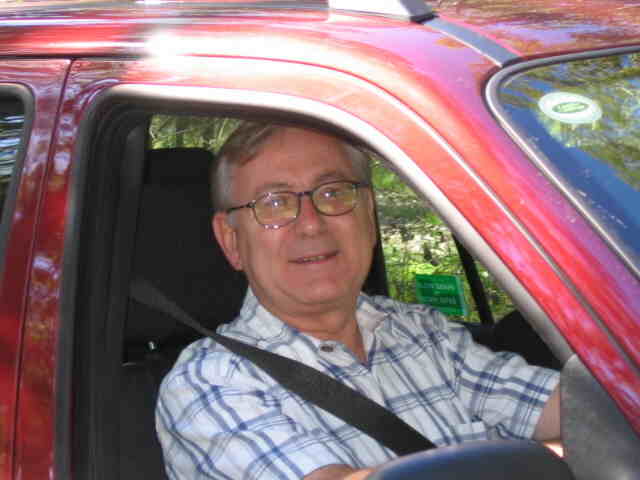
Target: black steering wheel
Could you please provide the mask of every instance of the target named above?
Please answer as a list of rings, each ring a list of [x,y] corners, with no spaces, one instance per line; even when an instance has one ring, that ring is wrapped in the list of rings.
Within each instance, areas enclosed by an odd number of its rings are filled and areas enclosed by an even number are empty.
[[[459,445],[438,448],[401,457],[386,464],[378,470],[366,477],[366,480],[458,480],[462,479],[485,480],[571,480],[575,479],[566,463],[547,448],[534,441],[493,440],[463,443]]]

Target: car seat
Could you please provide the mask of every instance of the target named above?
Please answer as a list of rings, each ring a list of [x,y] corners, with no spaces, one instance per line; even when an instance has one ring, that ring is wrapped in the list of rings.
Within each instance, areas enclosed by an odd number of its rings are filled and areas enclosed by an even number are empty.
[[[215,156],[206,150],[191,148],[150,150],[147,155],[137,224],[132,277],[140,276],[152,280],[155,285],[197,319],[210,328],[231,320],[238,312],[248,284],[243,274],[232,269],[224,257],[211,231],[211,210],[208,185],[208,170]],[[129,300],[124,337],[124,355],[122,369],[120,472],[123,479],[165,477],[160,447],[155,435],[154,418],[155,403],[160,382],[175,361],[180,350],[200,336],[163,312],[152,309],[133,300]]]

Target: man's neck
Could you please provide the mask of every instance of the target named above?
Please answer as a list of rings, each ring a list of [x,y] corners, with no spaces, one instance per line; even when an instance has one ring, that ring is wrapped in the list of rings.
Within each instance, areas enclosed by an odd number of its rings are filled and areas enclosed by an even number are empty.
[[[355,304],[351,307],[302,312],[296,315],[292,315],[281,312],[267,305],[261,304],[272,314],[288,325],[304,333],[320,340],[341,342],[364,364],[367,358],[363,340],[356,318]]]

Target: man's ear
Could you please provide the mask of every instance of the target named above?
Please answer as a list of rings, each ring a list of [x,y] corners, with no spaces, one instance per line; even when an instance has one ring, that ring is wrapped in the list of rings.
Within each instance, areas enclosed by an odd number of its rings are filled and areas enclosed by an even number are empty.
[[[225,212],[216,212],[212,219],[212,227],[216,238],[227,259],[235,270],[242,270],[242,262],[239,253],[237,241],[237,231],[229,223],[228,214]]]

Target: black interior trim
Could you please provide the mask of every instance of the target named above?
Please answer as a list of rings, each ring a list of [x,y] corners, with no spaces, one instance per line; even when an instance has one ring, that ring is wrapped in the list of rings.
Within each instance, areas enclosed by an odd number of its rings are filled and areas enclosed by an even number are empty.
[[[454,236],[452,236],[457,250],[475,303],[477,308],[481,323],[485,325],[492,325],[495,323],[491,309],[486,296],[485,290],[479,275],[474,259],[461,242]]]
[[[147,139],[148,124],[144,121],[141,125],[134,117],[131,121],[136,125],[126,137],[123,159],[118,180],[119,190],[118,206],[115,221],[115,229],[112,271],[110,281],[107,325],[110,331],[109,340],[106,344],[105,357],[107,361],[105,367],[107,377],[118,383],[116,389],[105,393],[109,397],[102,398],[101,402],[105,409],[103,416],[108,431],[103,431],[102,439],[105,465],[111,478],[117,477],[115,470],[121,459],[120,442],[120,411],[119,407],[122,393],[121,362],[123,355],[125,321],[127,314],[129,280],[132,269],[132,262],[139,207]]]
[[[135,128],[146,121],[144,113],[130,109],[119,109],[111,103],[97,102],[83,118],[75,152],[70,195],[70,205],[65,244],[61,315],[65,338],[73,340],[73,351],[61,352],[60,356],[73,357],[73,385],[68,387],[73,391],[73,416],[68,422],[67,429],[71,428],[72,432],[56,431],[56,446],[59,438],[72,438],[69,454],[72,458],[74,478],[85,479],[114,479],[113,462],[117,462],[118,422],[113,421],[113,409],[118,407],[111,399],[118,398],[120,357],[117,350],[122,348],[122,327],[111,324],[123,307],[113,300],[112,290],[117,289],[118,275],[126,271],[131,256],[121,255],[118,260],[123,264],[114,266],[114,252],[122,241],[122,233],[116,229],[119,214],[122,210],[133,207],[125,203],[132,195],[121,178],[125,173],[124,164],[134,168],[140,150],[144,151],[146,139],[140,139],[140,132]],[[125,293],[120,302],[127,302]],[[65,402],[67,409],[71,402]]]

